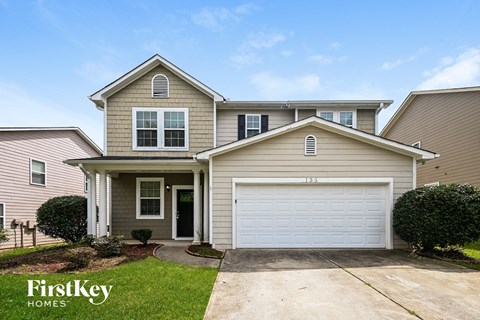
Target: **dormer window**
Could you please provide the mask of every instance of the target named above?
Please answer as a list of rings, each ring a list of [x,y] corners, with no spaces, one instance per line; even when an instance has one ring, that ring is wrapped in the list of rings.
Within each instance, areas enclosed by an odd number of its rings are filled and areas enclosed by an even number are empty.
[[[308,156],[313,156],[317,154],[316,141],[316,137],[312,135],[310,135],[305,138],[305,155]]]
[[[156,74],[152,79],[152,97],[155,98],[168,98],[169,96],[169,83],[168,79],[165,75],[161,74]]]

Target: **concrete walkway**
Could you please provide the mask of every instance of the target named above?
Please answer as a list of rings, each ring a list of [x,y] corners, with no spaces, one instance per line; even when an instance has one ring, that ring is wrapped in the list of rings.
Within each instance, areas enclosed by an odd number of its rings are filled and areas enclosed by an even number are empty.
[[[156,250],[156,255],[159,259],[166,260],[182,264],[215,268],[219,268],[221,260],[219,259],[206,258],[189,255],[185,250],[191,243],[191,241],[156,241],[160,244],[163,244],[163,246]]]
[[[229,319],[415,319],[480,319],[480,273],[448,263],[414,257],[403,251],[381,250],[318,250],[314,249],[284,250],[236,250],[227,251],[205,315],[206,320]]]

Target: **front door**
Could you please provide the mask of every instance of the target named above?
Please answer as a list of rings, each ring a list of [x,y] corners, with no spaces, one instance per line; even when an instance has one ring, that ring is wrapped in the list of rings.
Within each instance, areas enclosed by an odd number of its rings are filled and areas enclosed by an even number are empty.
[[[177,190],[177,201],[176,224],[177,230],[176,236],[179,238],[193,238],[194,234],[193,225],[193,213],[194,203],[193,190]]]

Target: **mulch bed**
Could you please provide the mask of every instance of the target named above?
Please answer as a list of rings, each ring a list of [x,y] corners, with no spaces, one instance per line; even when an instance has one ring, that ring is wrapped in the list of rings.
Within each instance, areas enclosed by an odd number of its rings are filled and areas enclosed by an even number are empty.
[[[434,251],[426,253],[427,252],[416,251],[413,253],[419,256],[425,257],[452,262],[462,262],[474,264],[480,264],[480,260],[466,255],[460,250],[454,248],[450,249],[434,249]]]
[[[150,243],[148,246],[138,245],[127,245],[125,249],[125,254],[119,257],[103,258],[96,258],[90,262],[89,266],[80,270],[73,271],[68,268],[69,263],[66,257],[69,247],[56,248],[27,254],[3,260],[0,260],[0,274],[31,274],[54,273],[65,273],[106,270],[127,262],[140,260],[152,255],[153,250],[159,245]]]
[[[199,245],[190,245],[190,246],[186,248],[186,252],[191,255],[196,256],[209,258],[218,259],[222,259],[224,255],[224,252],[213,249],[210,244],[203,244]]]

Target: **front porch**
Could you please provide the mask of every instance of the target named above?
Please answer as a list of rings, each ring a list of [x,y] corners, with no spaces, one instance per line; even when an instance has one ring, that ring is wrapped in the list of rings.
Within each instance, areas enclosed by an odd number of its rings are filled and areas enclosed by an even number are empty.
[[[209,242],[209,180],[208,167],[201,165],[191,158],[182,159],[148,158],[135,158],[102,157],[97,158],[70,160],[66,163],[79,166],[87,176],[88,190],[87,194],[88,202],[87,233],[96,237],[108,235],[122,235],[128,240],[132,239],[131,231],[137,229],[152,229],[152,239],[163,240],[188,240],[196,244],[203,242]]]

